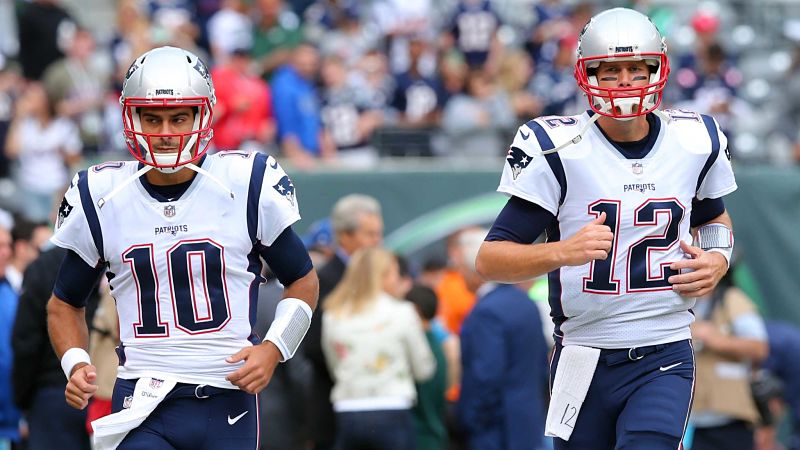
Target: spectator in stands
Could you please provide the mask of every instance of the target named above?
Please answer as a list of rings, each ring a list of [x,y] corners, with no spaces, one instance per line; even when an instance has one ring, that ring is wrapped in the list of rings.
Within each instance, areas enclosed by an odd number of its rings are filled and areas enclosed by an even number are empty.
[[[12,249],[12,240],[10,230],[0,227],[0,449],[7,450],[11,448],[11,443],[20,441],[20,413],[13,401],[14,393],[12,385],[13,352],[11,343],[12,337],[11,333],[16,314],[18,303],[18,294],[5,277],[6,268],[11,263]]]
[[[64,400],[64,388],[67,380],[50,343],[47,327],[46,304],[50,298],[57,273],[66,251],[58,247],[51,247],[30,264],[24,274],[20,304],[14,325],[12,342],[14,353],[13,378],[15,404],[24,412],[30,431],[27,450],[85,450],[89,448],[89,440],[86,429],[86,411],[69,407]],[[97,298],[91,298],[86,316],[91,316],[97,302]]]
[[[323,351],[334,381],[331,397],[336,415],[337,426],[336,447],[342,449],[371,448],[405,450],[415,450],[416,434],[412,409],[416,400],[415,381],[425,381],[434,374],[436,362],[427,343],[420,319],[412,304],[398,298],[400,275],[396,258],[388,251],[375,247],[361,249],[353,255],[342,280],[325,301],[322,331]]]
[[[21,289],[23,278],[23,274],[28,265],[38,257],[43,246],[47,244],[48,239],[52,235],[52,231],[48,222],[32,222],[18,216],[14,221],[14,225],[11,230],[12,242],[12,257],[6,268],[5,277],[15,291],[19,294]]]
[[[458,417],[468,440],[470,449],[491,450],[524,449],[544,449],[544,429],[548,380],[547,367],[547,349],[538,308],[527,295],[528,283],[519,286],[484,282],[475,269],[475,259],[488,230],[482,229],[471,229],[460,234],[459,240],[463,253],[462,270],[468,289],[476,294],[478,300],[463,325],[461,332],[462,378],[460,398],[458,404]]]
[[[399,125],[411,127],[426,127],[437,126],[440,122],[441,111],[444,105],[445,95],[439,79],[423,74],[421,62],[430,44],[430,37],[424,33],[416,33],[411,36],[408,43],[409,67],[407,71],[400,73],[395,76],[396,89],[393,97],[392,105],[399,113]]]
[[[542,114],[543,102],[542,98],[527,88],[535,72],[532,59],[529,54],[522,50],[508,50],[500,57],[497,80],[499,87],[505,91],[510,99],[513,111],[518,121],[527,121]]]
[[[253,37],[252,33],[253,23],[249,15],[249,6],[246,0],[221,0],[220,7],[209,19],[207,26],[209,44],[214,65],[225,63],[226,59],[236,50],[243,49],[251,50],[253,43]]]
[[[328,131],[335,146],[338,161],[344,166],[351,168],[362,168],[371,167],[377,164],[379,155],[376,149],[371,145],[370,140],[375,129],[383,124],[384,115],[382,110],[372,108],[372,104],[362,101],[366,100],[358,94],[359,86],[351,85],[348,81],[348,71],[343,60],[337,56],[327,56],[322,63],[321,77],[323,82],[321,115],[324,128]]]
[[[318,74],[319,58],[317,49],[312,44],[304,43],[295,48],[292,53],[290,63],[281,67],[275,74],[271,82],[271,86],[274,97],[275,116],[277,123],[277,138],[282,154],[288,158],[292,164],[301,169],[309,169],[315,166],[318,158],[332,159],[335,155],[335,147],[322,125],[319,95],[314,83]]]
[[[0,55],[0,148],[4,148],[8,131],[12,120],[14,116],[15,104],[23,89],[23,80],[21,76],[20,69],[17,65],[4,56]],[[0,178],[5,178],[9,176],[11,172],[10,163],[9,159],[5,156],[5,151],[0,151]]]
[[[293,12],[284,6],[284,0],[255,0],[257,20],[253,36],[253,55],[259,65],[261,74],[266,78],[270,78],[276,69],[290,63],[294,49],[302,42],[303,37],[300,18]]]
[[[76,23],[67,11],[59,5],[60,0],[34,0],[29,2],[17,2],[17,13],[19,40],[19,55],[24,77],[29,80],[39,80],[47,67],[63,56],[62,40],[70,36],[76,30]]]
[[[721,45],[715,41],[705,46],[700,47],[696,66],[680,68],[675,78],[680,89],[680,96],[676,103],[676,107],[687,109],[700,113],[713,115],[719,123],[721,128],[729,137],[729,141],[733,142],[732,134],[734,130],[735,120],[746,117],[750,109],[747,103],[738,97],[738,89],[743,80],[741,72],[734,66]]]
[[[754,429],[760,418],[750,389],[750,373],[753,365],[758,365],[766,359],[769,351],[766,328],[752,301],[739,289],[732,285],[728,274],[710,296],[698,300],[694,308],[696,319],[692,326],[692,334],[696,355],[696,383],[690,422],[695,428],[692,444],[692,450],[752,450],[754,443]]]
[[[468,75],[466,92],[451,98],[444,108],[442,119],[442,127],[449,141],[450,154],[469,157],[482,156],[499,156],[505,152],[504,146],[507,133],[516,123],[516,117],[508,94],[497,86],[493,80],[485,70],[475,69]]]
[[[72,120],[79,128],[84,154],[96,154],[102,144],[102,116],[106,93],[109,87],[108,74],[99,68],[93,59],[95,55],[95,39],[87,29],[77,28],[66,46],[66,56],[50,65],[43,75],[44,87],[59,116]]]
[[[541,99],[543,106],[541,115],[568,115],[580,113],[585,109],[584,101],[575,81],[574,74],[577,39],[576,34],[564,36],[557,40],[557,45],[555,54],[551,60],[542,62],[537,66],[537,70],[528,87],[528,91]]]
[[[361,194],[350,194],[338,200],[333,207],[331,214],[331,225],[336,243],[335,255],[318,271],[320,287],[320,305],[324,305],[325,299],[341,281],[352,254],[360,249],[379,246],[383,238],[383,223],[381,207],[377,200],[369,196]],[[312,366],[312,380],[308,410],[309,416],[307,421],[310,428],[310,436],[316,450],[328,450],[332,448],[336,432],[336,424],[330,399],[333,383],[322,349],[322,336],[324,308],[318,307],[315,311],[310,327],[301,347]]]
[[[54,210],[56,194],[62,192],[69,182],[71,168],[81,160],[82,145],[78,128],[70,120],[56,116],[54,107],[41,83],[31,83],[26,88],[16,106],[15,115],[6,139],[5,153],[9,159],[16,160],[15,175],[19,192],[19,200],[18,209],[27,219],[35,221],[49,221]]]
[[[353,0],[338,1],[324,0],[312,5],[306,12],[306,24],[307,35],[317,43],[323,56],[335,56],[341,59],[347,68],[354,68],[367,53],[379,49],[381,42],[377,30],[362,19],[358,4]]]
[[[436,362],[436,369],[433,376],[429,380],[416,383],[417,397],[417,402],[413,410],[416,424],[417,450],[446,450],[448,446],[448,433],[445,425],[446,411],[445,393],[447,388],[448,373],[448,365],[442,345],[441,338],[437,336],[433,328],[433,324],[438,304],[435,292],[431,288],[416,284],[406,295],[407,299],[415,305],[417,312],[420,316],[427,340]]]
[[[444,37],[445,42],[442,48],[445,50],[453,46],[463,55],[467,64],[472,70],[479,69],[486,70],[492,74],[496,72],[498,60],[502,52],[502,47],[497,37],[497,32],[501,24],[501,18],[493,11],[490,0],[459,0],[451,17]]]
[[[253,72],[253,62],[249,48],[234,48],[230,54],[226,54],[222,61],[210,71],[215,84],[217,103],[214,112],[214,145],[220,150],[251,149],[264,152],[274,152],[276,125],[272,107],[272,98],[269,85]]]

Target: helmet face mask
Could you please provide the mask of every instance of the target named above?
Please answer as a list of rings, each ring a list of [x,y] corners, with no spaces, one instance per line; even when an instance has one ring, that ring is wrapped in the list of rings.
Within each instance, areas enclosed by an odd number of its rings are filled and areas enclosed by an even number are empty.
[[[635,11],[624,8],[614,8],[594,16],[586,25],[580,35],[578,46],[578,57],[574,74],[579,88],[587,95],[591,109],[598,114],[621,120],[629,120],[656,110],[661,103],[669,72],[669,63],[666,53],[666,42],[653,23],[645,16]],[[601,62],[621,62],[623,61],[644,61],[650,69],[648,84],[640,86],[612,87],[599,85],[595,72]]]
[[[197,162],[206,152],[213,134],[211,127],[214,105],[216,100],[212,81],[206,67],[198,57],[187,51],[172,47],[160,47],[146,53],[133,62],[126,76],[120,99],[125,138],[129,151],[135,159],[164,173],[174,173],[187,164]],[[141,113],[148,108],[193,108],[194,114],[191,131],[166,134],[148,133],[142,128]],[[175,140],[178,144],[175,152],[156,152],[155,147],[166,139]]]

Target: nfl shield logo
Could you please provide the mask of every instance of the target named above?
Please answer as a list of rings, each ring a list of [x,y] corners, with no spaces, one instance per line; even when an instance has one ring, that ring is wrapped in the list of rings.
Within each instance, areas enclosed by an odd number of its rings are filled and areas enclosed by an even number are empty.
[[[127,409],[130,408],[133,399],[133,395],[128,396],[124,397],[123,404],[123,409]]]
[[[164,207],[164,215],[167,217],[171,217],[175,216],[176,212],[175,206],[173,205],[168,205]]]
[[[642,164],[637,162],[632,164],[632,172],[637,175],[642,174],[643,170],[643,168]]]

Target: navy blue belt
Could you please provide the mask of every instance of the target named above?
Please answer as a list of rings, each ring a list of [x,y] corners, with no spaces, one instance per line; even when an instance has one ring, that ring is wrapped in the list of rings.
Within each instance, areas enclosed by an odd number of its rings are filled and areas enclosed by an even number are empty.
[[[199,385],[183,383],[177,383],[175,387],[168,395],[168,397],[184,397],[207,398],[215,395],[232,392],[232,389],[227,389],[206,385]]]
[[[639,360],[650,354],[661,352],[667,348],[670,344],[662,344],[639,347],[635,347],[626,349],[601,349],[600,360],[604,361],[608,366],[612,366],[625,363]]]

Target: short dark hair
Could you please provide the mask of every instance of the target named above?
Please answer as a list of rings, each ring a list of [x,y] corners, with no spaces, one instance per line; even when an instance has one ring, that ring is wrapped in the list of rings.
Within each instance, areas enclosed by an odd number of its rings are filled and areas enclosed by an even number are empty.
[[[438,304],[438,299],[434,290],[429,287],[423,285],[415,284],[407,294],[406,296],[408,300],[415,304],[422,318],[426,320],[432,320],[436,315]]]

